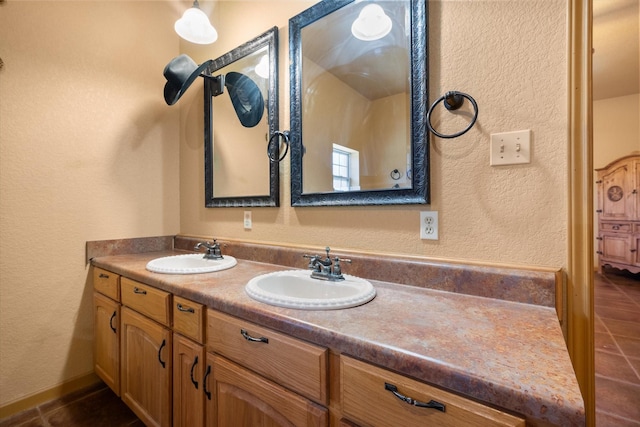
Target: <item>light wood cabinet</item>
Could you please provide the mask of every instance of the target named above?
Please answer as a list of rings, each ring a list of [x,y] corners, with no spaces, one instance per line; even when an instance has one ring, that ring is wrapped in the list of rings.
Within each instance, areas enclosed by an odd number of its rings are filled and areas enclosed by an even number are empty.
[[[172,390],[172,334],[168,328],[127,307],[123,307],[121,319],[122,328],[121,355],[121,398],[147,426],[171,426]]]
[[[342,427],[389,426],[411,427],[416,426],[525,426],[523,419],[348,356],[330,352],[325,348],[214,310],[209,310],[203,305],[127,278],[96,268],[94,272],[94,284],[96,373],[110,386],[147,426],[206,427],[338,426]],[[446,411],[407,404],[409,399],[435,406],[442,405]],[[640,229],[632,227],[629,232],[640,233]]]
[[[174,332],[173,397],[173,427],[204,427],[204,411],[205,397],[203,380],[206,362],[205,353],[203,345],[197,343]]]
[[[205,368],[207,363],[204,346],[205,317],[206,309],[203,305],[174,295],[173,300],[174,361],[173,372],[173,427],[203,427],[205,420],[205,386],[204,382]]]
[[[207,350],[222,355],[257,372],[265,377],[323,405],[328,404],[328,349],[308,343],[234,317],[213,310],[208,312],[207,335]]]
[[[207,313],[207,351],[207,371],[210,375],[205,383],[206,387],[211,393],[211,401],[207,396],[207,427],[294,426],[298,427],[317,426],[328,426],[329,421],[328,398],[328,350],[237,318],[212,310]]]
[[[119,396],[120,391],[120,304],[117,302],[97,292],[94,292],[94,368],[97,375]]]
[[[597,252],[599,256],[598,268],[601,272],[602,266],[607,265],[621,269],[626,269],[634,273],[640,272],[640,257],[637,253],[640,249],[640,197],[638,193],[640,185],[640,155],[633,155],[620,158],[601,169],[597,169],[597,209],[598,221]]]
[[[120,390],[120,276],[116,274],[94,266],[92,277],[94,292],[94,343],[93,347],[94,353],[94,369],[97,375],[119,396]]]
[[[214,397],[210,406],[212,416],[208,417],[207,427],[251,427],[255,426],[268,427],[315,427],[328,426],[328,413],[327,409],[296,394],[287,389],[219,356],[211,356],[213,370],[212,383],[212,393]]]
[[[341,360],[341,395],[343,416],[361,426],[392,426],[415,427],[431,426],[436,427],[525,427],[525,420],[406,377],[364,362],[342,355]],[[349,425],[345,420],[344,425]]]

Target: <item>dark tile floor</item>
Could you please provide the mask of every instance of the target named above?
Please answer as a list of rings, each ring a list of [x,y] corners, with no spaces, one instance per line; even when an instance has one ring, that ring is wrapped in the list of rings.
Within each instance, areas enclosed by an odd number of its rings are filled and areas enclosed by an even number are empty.
[[[640,427],[640,274],[633,275],[616,269],[605,269],[602,274],[596,274],[594,279],[595,343],[596,427]]]
[[[609,268],[601,274],[596,274],[594,281],[596,400],[596,427],[640,427],[640,274],[633,275]],[[144,425],[107,386],[101,383],[87,389],[68,395],[58,400],[41,405],[0,421],[0,427],[143,427]]]
[[[65,396],[63,398],[48,402],[10,417],[0,420],[0,427],[126,427],[144,427],[144,425],[122,401],[105,384],[101,383]]]

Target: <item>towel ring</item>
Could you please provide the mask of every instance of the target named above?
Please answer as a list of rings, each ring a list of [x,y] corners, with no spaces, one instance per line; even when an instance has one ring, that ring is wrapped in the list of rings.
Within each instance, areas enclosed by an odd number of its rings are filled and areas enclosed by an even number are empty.
[[[286,156],[288,152],[290,144],[289,135],[289,131],[275,131],[269,139],[267,147],[267,154],[271,162],[281,162]],[[273,139],[278,136],[282,136],[284,140],[286,147],[284,153],[278,158],[276,153],[273,157],[271,151],[271,146]],[[279,144],[274,151],[279,152]]]
[[[476,121],[478,114],[478,107],[476,102],[473,97],[465,93],[456,91],[449,91],[439,98],[432,104],[427,113],[427,126],[432,133],[441,138],[449,139],[450,138],[454,138],[462,135],[472,128]],[[431,114],[437,105],[442,102],[447,110],[450,111],[456,110],[462,106],[464,102],[464,98],[468,99],[475,111],[473,118],[467,127],[463,131],[448,135],[440,133],[434,129],[431,123]]]

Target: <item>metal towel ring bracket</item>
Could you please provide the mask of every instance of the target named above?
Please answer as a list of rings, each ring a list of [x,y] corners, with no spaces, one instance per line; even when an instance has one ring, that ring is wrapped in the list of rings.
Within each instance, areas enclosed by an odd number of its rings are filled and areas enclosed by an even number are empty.
[[[472,128],[476,121],[478,114],[478,107],[476,102],[473,97],[465,93],[456,91],[449,91],[439,98],[432,104],[427,113],[427,126],[430,131],[438,137],[448,139],[457,137],[462,135]],[[442,101],[447,111],[453,111],[458,109],[464,104],[464,98],[468,99],[473,106],[475,113],[469,125],[463,130],[454,134],[446,135],[440,133],[434,129],[431,123],[431,114],[437,105]]]
[[[271,162],[281,162],[286,156],[288,152],[290,144],[289,135],[289,131],[275,131],[269,139],[267,147],[267,154]],[[284,142],[286,146],[284,153],[278,158],[279,150],[279,144],[275,146],[273,150],[271,149],[273,138],[282,136]]]

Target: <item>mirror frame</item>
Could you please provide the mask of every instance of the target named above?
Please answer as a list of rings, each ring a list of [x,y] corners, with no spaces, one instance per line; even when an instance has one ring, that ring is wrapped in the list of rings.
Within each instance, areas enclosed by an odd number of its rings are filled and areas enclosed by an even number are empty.
[[[205,147],[204,166],[205,180],[205,207],[268,207],[279,206],[280,201],[279,162],[270,161],[268,155],[267,144],[260,147],[266,162],[269,162],[269,194],[265,195],[230,197],[215,197],[213,171],[214,150],[212,113],[214,86],[213,79],[205,78],[204,91],[204,141]],[[268,98],[265,104],[267,109],[269,137],[279,129],[278,56],[278,27],[272,27],[271,29],[214,60],[207,70],[208,75],[214,75],[216,71],[240,59],[253,53],[266,46],[269,48],[269,65],[270,73],[268,87]]]
[[[410,0],[411,18],[410,62],[411,78],[411,130],[412,184],[411,188],[369,190],[359,191],[316,193],[303,193],[303,187],[302,92],[302,47],[301,32],[302,28],[351,3],[356,0],[323,0],[289,20],[290,80],[290,106],[291,180],[291,206],[389,205],[412,204],[430,204],[429,167],[429,140],[426,131],[427,95],[427,9],[426,0]]]

